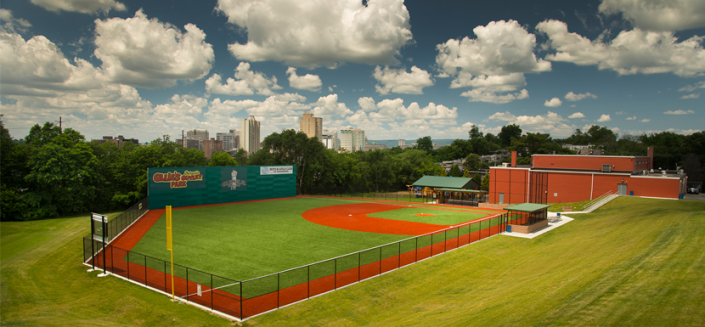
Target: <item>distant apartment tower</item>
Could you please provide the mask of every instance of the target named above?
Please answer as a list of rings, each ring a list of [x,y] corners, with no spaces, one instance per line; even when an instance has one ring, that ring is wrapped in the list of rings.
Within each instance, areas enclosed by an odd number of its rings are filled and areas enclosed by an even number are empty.
[[[241,122],[240,137],[241,148],[245,150],[248,155],[252,154],[260,149],[260,122],[256,121],[254,116],[251,116],[247,119],[245,119]]]
[[[194,129],[192,130],[188,130],[186,134],[186,140],[198,140],[198,149],[205,152],[204,147],[204,143],[202,142],[209,139],[209,134],[208,130],[200,130]],[[190,148],[187,144],[183,144],[188,148]],[[185,143],[191,143],[187,141],[186,141]]]
[[[323,130],[323,133],[321,139],[320,139],[327,149],[331,149],[335,151],[339,151],[340,147],[340,143],[338,137],[338,133],[335,131]]]
[[[300,131],[305,133],[309,138],[316,136],[321,141],[323,132],[322,129],[322,118],[318,117],[314,117],[312,113],[308,112],[303,114],[303,116],[300,120]]]
[[[216,140],[223,141],[223,149],[226,151],[236,150],[238,148],[239,134],[239,130],[235,129],[231,129],[228,133],[216,133]]]
[[[364,130],[359,129],[355,128],[350,128],[346,129],[342,129],[340,132],[340,148],[345,150],[351,152],[359,151],[364,149],[365,139]]]
[[[399,139],[399,141],[398,145],[400,148],[404,148],[406,146],[405,141],[405,139]]]
[[[203,143],[205,157],[209,159],[212,157],[213,153],[218,152],[222,152],[224,151],[223,147],[223,143],[222,141],[212,138],[209,140],[204,140]]]

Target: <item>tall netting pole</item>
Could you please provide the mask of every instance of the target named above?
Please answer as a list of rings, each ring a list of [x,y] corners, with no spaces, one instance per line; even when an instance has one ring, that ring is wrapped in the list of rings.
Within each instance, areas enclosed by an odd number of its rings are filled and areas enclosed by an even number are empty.
[[[173,251],[172,236],[172,210],[171,206],[166,206],[166,223],[167,249],[171,254],[171,272],[172,300],[176,299],[175,298],[174,279]]]

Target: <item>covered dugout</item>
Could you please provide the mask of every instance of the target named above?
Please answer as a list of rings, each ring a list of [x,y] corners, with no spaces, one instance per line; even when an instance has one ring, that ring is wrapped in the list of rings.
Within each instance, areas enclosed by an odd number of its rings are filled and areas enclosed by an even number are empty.
[[[548,226],[548,214],[547,209],[549,205],[530,203],[521,204],[504,208],[507,211],[508,231],[511,232],[527,234]]]
[[[474,180],[470,178],[458,177],[424,176],[413,184],[413,189],[424,189],[423,195],[424,197],[436,199],[438,203],[455,204],[460,205],[477,206],[479,202],[485,202],[487,192],[483,191],[479,191],[480,185]]]

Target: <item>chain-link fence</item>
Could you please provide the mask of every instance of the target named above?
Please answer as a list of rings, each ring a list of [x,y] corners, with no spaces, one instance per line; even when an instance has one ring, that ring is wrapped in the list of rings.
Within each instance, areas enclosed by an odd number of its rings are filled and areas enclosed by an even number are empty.
[[[503,214],[485,218],[446,229],[295,268],[243,281],[223,277],[180,265],[174,263],[173,288],[170,262],[110,245],[96,254],[93,249],[101,249],[100,243],[88,237],[84,238],[83,251],[85,264],[93,264],[108,272],[160,292],[171,295],[172,291],[180,299],[241,320],[245,320],[263,313],[353,284],[478,241],[500,233],[506,229],[507,224],[523,217]]]

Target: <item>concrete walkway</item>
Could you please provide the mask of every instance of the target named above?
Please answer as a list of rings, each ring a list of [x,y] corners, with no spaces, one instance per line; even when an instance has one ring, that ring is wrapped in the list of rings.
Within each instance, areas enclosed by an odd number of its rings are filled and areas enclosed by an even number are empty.
[[[505,232],[507,231],[503,232],[499,235],[503,235],[528,239],[532,239],[538,236],[557,228],[566,224],[574,220],[575,219],[562,215],[561,216],[560,221],[555,222],[551,223],[550,221],[548,226],[544,228],[528,234],[518,233],[511,232],[511,233]],[[549,212],[548,215],[550,219],[557,216],[557,213]]]

